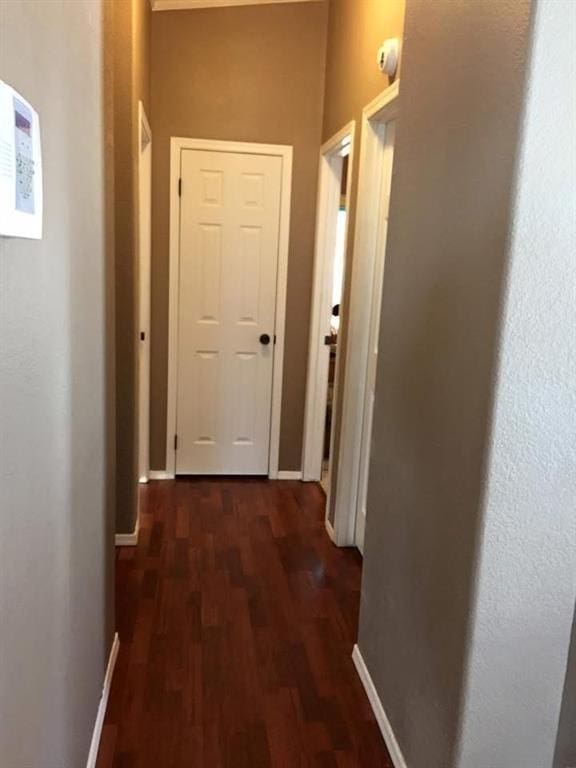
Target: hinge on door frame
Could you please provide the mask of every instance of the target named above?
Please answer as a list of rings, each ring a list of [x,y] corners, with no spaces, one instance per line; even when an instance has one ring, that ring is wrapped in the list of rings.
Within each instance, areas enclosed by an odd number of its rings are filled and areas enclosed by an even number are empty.
[[[176,433],[174,436],[174,450],[177,451],[178,447],[178,436]]]
[[[178,183],[178,194],[180,198],[182,194],[182,180],[183,179],[179,178]]]

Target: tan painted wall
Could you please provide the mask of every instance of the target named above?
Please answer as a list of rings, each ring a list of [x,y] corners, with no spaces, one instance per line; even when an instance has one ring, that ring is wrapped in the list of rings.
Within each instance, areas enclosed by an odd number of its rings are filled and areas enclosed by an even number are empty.
[[[115,201],[114,190],[115,182],[114,147],[114,9],[111,1],[103,2],[102,13],[103,88],[104,152],[104,198],[106,269],[105,284],[106,354],[106,462],[107,472],[106,495],[106,540],[112,545],[116,528],[116,373],[115,280]],[[114,563],[115,551],[113,546],[109,546],[106,551],[108,561],[106,565],[106,584],[107,594],[114,595]],[[114,600],[111,600],[107,620],[107,639],[111,643],[115,628]]]
[[[117,469],[116,486],[117,532],[133,531],[137,505],[138,457],[137,445],[138,433],[138,260],[137,194],[138,190],[138,101],[142,100],[149,112],[150,77],[149,73],[150,51],[150,6],[148,0],[116,0],[114,4],[114,129],[116,265],[116,374],[117,420],[116,435]]]
[[[154,137],[153,168],[154,181],[153,196],[151,466],[157,470],[165,467],[167,368],[169,178],[169,139],[174,136],[287,144],[294,145],[294,168],[290,241],[284,386],[281,433],[280,469],[300,469],[313,254],[318,153],[321,137],[327,10],[326,3],[299,3],[264,6],[154,13],[152,20],[152,129]]]
[[[14,86],[39,112],[42,147],[44,203],[42,240],[0,238],[0,763],[3,768],[85,767],[100,698],[110,645],[110,622],[113,544],[107,499],[106,429],[109,424],[106,399],[107,361],[105,195],[103,23],[102,0],[0,1],[0,70],[2,79]]]
[[[405,7],[405,0],[331,0],[328,33],[328,52],[326,68],[326,84],[323,129],[323,140],[327,140],[352,119],[360,121],[363,107],[379,94],[389,83],[388,77],[381,73],[376,64],[377,50],[385,38],[402,37]]]
[[[499,321],[508,253],[511,201],[523,103],[530,30],[530,0],[473,3],[451,0],[408,0],[395,160],[381,321],[360,619],[359,646],[410,768],[444,768],[458,765],[455,756],[464,687],[469,623],[473,609],[476,553],[480,544],[485,465],[498,346]],[[545,763],[510,759],[486,761],[486,765],[540,765]],[[514,508],[509,499],[501,509]],[[482,764],[470,759],[466,767]]]
[[[329,17],[323,133],[323,141],[327,140],[352,120],[356,120],[355,158],[352,179],[347,255],[342,306],[339,363],[339,381],[344,381],[345,351],[347,339],[347,317],[352,269],[352,250],[355,226],[360,148],[362,109],[390,84],[391,80],[380,72],[377,65],[377,50],[386,38],[402,38],[404,20],[405,0],[331,0]],[[339,386],[333,421],[335,433],[332,479],[332,508],[328,513],[333,521],[340,437],[343,389]]]

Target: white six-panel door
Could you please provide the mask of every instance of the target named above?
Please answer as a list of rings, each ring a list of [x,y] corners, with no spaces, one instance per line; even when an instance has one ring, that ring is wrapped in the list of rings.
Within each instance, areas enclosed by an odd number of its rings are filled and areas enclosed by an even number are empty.
[[[282,174],[282,159],[276,156],[200,150],[183,150],[181,154],[180,257],[178,311],[178,364],[176,411],[177,437],[176,472],[180,474],[267,474],[269,461],[275,314]]]

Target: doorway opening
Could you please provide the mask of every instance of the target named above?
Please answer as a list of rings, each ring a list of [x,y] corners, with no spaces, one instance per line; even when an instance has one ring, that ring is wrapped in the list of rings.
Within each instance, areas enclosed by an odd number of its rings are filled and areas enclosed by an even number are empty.
[[[334,246],[330,327],[328,377],[326,399],[326,410],[323,445],[323,457],[320,484],[327,495],[329,486],[331,451],[331,441],[333,429],[333,413],[335,405],[334,399],[336,378],[336,360],[338,347],[340,326],[340,313],[342,297],[344,276],[344,268],[348,214],[347,186],[349,155],[350,146],[348,145],[342,149],[343,155],[341,170],[341,183],[340,200],[336,225],[336,237]]]
[[[337,398],[340,345],[341,303],[345,270],[348,229],[348,213],[353,165],[354,123],[350,123],[321,147],[320,158],[318,204],[312,308],[303,453],[303,480],[319,480],[326,494],[328,507],[330,494],[332,461],[334,453],[334,411]]]

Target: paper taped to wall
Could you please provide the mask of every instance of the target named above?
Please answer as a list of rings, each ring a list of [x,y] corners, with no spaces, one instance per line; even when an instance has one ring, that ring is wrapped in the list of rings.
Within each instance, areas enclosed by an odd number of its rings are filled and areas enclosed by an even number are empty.
[[[6,236],[38,239],[42,238],[42,218],[43,200],[40,131],[38,114],[27,101],[8,85],[0,80],[0,236]]]

